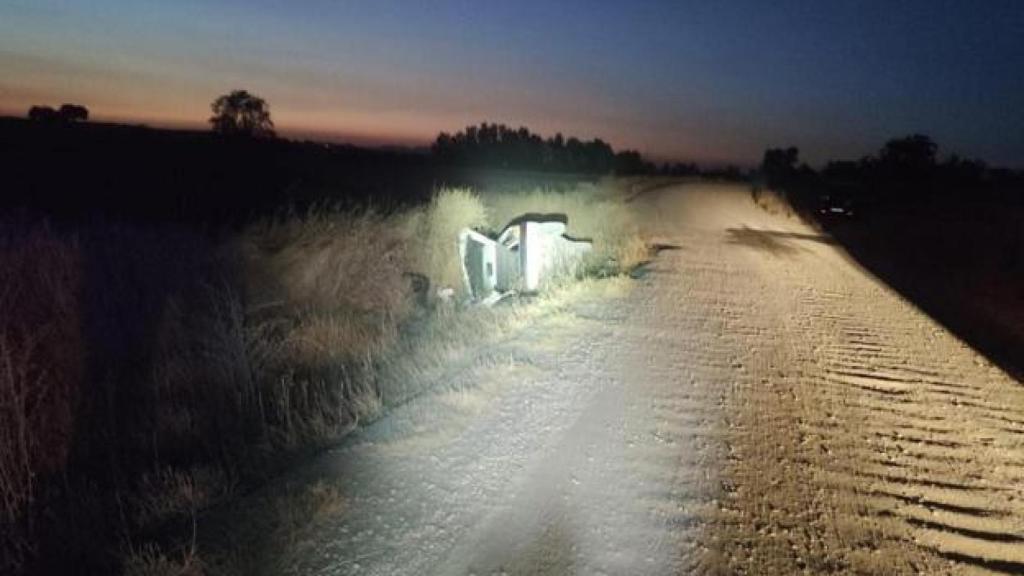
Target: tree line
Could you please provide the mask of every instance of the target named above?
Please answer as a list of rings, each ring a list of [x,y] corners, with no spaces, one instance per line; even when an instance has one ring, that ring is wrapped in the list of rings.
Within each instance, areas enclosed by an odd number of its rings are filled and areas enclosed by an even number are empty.
[[[644,158],[639,151],[630,149],[615,151],[611,145],[600,138],[585,140],[557,133],[546,139],[523,126],[513,128],[503,124],[483,122],[454,133],[441,132],[430,147],[433,159],[442,166],[465,166],[548,172],[594,174],[696,176],[742,180],[748,174],[733,165],[718,169],[703,169],[695,164],[683,162],[656,164]],[[219,96],[211,104],[212,115],[208,120],[212,133],[234,138],[272,139],[276,137],[268,103],[262,98],[245,90],[238,89]],[[35,121],[64,124],[87,121],[90,113],[83,105],[65,104],[58,109],[37,105],[30,108],[28,118]]]
[[[217,98],[210,104],[213,115],[208,120],[214,133],[229,136],[264,138],[275,138],[274,124],[271,118],[269,104],[263,99],[245,90],[234,90]],[[44,105],[32,105],[26,115],[29,120],[47,123],[63,123],[86,122],[89,118],[89,111],[85,106],[74,104],[63,104],[57,109]]]
[[[772,189],[785,191],[794,201],[809,207],[826,199],[831,203],[859,203],[863,205],[920,201],[931,196],[1006,190],[1024,183],[1024,172],[992,167],[982,160],[964,158],[954,153],[940,157],[938,144],[928,135],[913,134],[888,140],[875,155],[868,155],[856,160],[831,160],[818,172],[800,160],[798,147],[770,148],[765,151],[760,168],[760,183]]]
[[[88,120],[89,116],[89,112],[87,108],[83,106],[75,104],[64,104],[56,109],[50,106],[42,105],[35,105],[29,108],[27,116],[30,120],[49,123],[64,123],[83,122]]]
[[[638,151],[632,150],[615,151],[611,145],[599,138],[584,140],[574,137],[565,137],[560,133],[544,138],[525,127],[513,128],[503,124],[482,122],[479,126],[470,126],[453,134],[445,132],[440,133],[430,148],[433,157],[442,164],[520,170],[598,174],[618,173],[623,175],[656,172],[654,164],[647,162]]]

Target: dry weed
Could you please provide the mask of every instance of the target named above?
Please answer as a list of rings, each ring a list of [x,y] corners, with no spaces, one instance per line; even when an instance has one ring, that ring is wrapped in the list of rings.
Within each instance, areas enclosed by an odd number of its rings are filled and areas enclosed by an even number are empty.
[[[266,488],[244,502],[236,502],[231,505],[234,509],[231,522],[222,526],[227,531],[222,537],[227,540],[206,548],[207,573],[228,576],[252,576],[262,574],[280,574],[291,564],[297,555],[304,553],[303,543],[308,540],[309,531],[344,512],[346,503],[340,489],[335,483],[321,479],[315,481],[280,484]]]
[[[221,471],[210,468],[196,468],[186,471],[167,467],[142,476],[131,502],[135,512],[135,522],[141,526],[152,526],[174,519],[193,515],[211,503],[217,501],[230,492],[230,486],[227,479]]]
[[[294,308],[328,311],[340,308],[386,315],[401,316],[409,306],[409,283],[405,274],[407,267],[407,230],[395,218],[368,211],[356,214],[328,211],[321,211],[280,221],[266,222],[249,230],[245,235],[251,305],[258,307],[283,303]]]
[[[409,236],[411,242],[409,247],[411,271],[427,277],[432,287],[450,287],[461,293],[463,289],[461,267],[458,257],[457,235],[464,228],[480,229],[488,225],[488,216],[485,207],[477,195],[467,189],[443,189],[437,193],[426,207],[406,213],[405,227],[412,232]]]
[[[80,315],[77,302],[80,280],[80,256],[76,239],[60,237],[45,225],[16,240],[0,239],[0,572],[15,571],[34,546],[31,528],[38,485],[49,477],[63,471],[70,452],[77,399],[81,391],[84,363],[80,331]]]
[[[183,551],[180,558],[173,558],[163,553],[157,545],[149,543],[140,547],[129,549],[123,556],[123,575],[128,576],[202,576],[206,573],[203,564],[193,551]]]

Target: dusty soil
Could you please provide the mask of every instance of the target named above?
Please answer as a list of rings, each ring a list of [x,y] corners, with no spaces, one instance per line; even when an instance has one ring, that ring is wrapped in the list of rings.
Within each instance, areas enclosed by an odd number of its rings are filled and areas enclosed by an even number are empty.
[[[667,247],[637,281],[610,281],[576,293],[579,298],[453,373],[438,393],[422,397],[363,430],[292,478],[293,483],[328,479],[337,485],[345,504],[268,566],[292,574],[556,574],[800,573],[929,574],[1020,573],[1024,567],[1024,387],[853,263],[833,241],[795,220],[759,209],[742,187],[689,185],[652,191],[633,201],[651,223],[651,240]]]
[[[1018,379],[1024,377],[1024,268],[1024,200],[1024,194],[990,193],[953,198],[941,197],[929,201],[878,206],[862,219],[829,223],[829,231],[859,263],[952,332]]]

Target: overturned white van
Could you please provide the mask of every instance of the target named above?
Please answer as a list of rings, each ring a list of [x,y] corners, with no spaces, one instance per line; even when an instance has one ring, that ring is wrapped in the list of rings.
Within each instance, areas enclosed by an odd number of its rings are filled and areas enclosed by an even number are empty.
[[[566,235],[567,217],[563,214],[525,214],[510,222],[495,239],[469,229],[460,232],[458,239],[465,288],[475,301],[490,302],[509,292],[535,292],[545,283],[557,277],[577,273],[582,265],[585,254],[591,250],[592,243],[588,240],[572,238]]]

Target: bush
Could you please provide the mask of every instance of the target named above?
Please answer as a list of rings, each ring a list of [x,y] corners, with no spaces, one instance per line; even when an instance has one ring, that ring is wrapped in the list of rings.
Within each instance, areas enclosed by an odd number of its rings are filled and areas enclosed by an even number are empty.
[[[0,572],[13,573],[33,550],[34,522],[32,506],[41,498],[44,481],[64,471],[71,451],[78,395],[82,392],[84,366],[81,342],[81,322],[77,300],[80,281],[80,256],[76,243],[65,241],[47,227],[40,227],[21,237],[0,238],[0,362]]]

